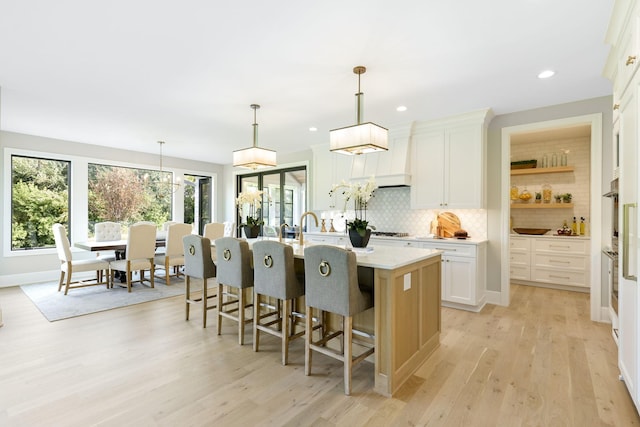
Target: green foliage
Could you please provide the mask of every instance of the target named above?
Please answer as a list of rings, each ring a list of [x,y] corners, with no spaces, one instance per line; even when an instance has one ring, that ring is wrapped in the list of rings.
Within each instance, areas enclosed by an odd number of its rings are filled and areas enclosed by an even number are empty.
[[[55,245],[52,230],[52,225],[57,222],[68,226],[69,217],[68,206],[68,188],[69,162],[12,156],[12,249],[22,249],[48,247]]]

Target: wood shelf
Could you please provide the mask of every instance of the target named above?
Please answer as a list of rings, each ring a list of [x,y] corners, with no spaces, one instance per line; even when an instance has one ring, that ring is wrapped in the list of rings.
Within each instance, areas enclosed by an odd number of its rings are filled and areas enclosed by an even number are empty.
[[[561,167],[538,168],[522,169],[517,169],[511,170],[511,176],[520,175],[527,175],[549,173],[555,173],[574,172],[574,166],[563,166]]]
[[[567,209],[575,207],[573,203],[546,203],[548,204],[543,203],[537,204],[539,203],[517,203],[517,202],[510,205],[512,209]]]

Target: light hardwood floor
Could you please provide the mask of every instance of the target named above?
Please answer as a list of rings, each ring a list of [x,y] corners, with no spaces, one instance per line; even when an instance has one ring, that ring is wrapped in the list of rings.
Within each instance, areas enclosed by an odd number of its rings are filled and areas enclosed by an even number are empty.
[[[314,355],[313,376],[304,377],[303,341],[293,342],[288,367],[280,364],[278,338],[265,336],[259,353],[253,353],[251,343],[239,347],[233,323],[224,327],[222,337],[215,336],[215,324],[203,330],[198,309],[193,310],[191,322],[184,321],[184,304],[181,296],[52,323],[45,319],[19,288],[0,289],[0,300],[5,326],[0,329],[0,426],[225,426],[276,425],[353,426],[422,425],[445,426],[640,426],[639,416],[618,376],[615,345],[610,334],[610,326],[589,321],[588,294],[513,285],[511,307],[488,306],[479,314],[443,308],[441,346],[393,399],[373,394],[373,369],[368,362],[355,367],[352,397],[343,396],[342,365],[321,355]]]

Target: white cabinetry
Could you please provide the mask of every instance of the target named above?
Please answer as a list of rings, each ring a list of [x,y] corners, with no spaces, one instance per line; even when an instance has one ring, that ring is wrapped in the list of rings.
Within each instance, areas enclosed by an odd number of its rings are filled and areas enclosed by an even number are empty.
[[[337,245],[345,245],[350,244],[349,237],[343,234],[329,233],[304,233],[303,237],[305,242],[316,244]]]
[[[510,237],[510,275],[511,279],[522,280],[531,280],[531,265],[530,261],[531,255],[531,239],[520,237]]]
[[[418,123],[414,128],[412,139],[412,172],[411,205],[412,209],[453,208],[484,208],[487,126],[491,116],[490,110],[483,110],[441,120]]]
[[[479,312],[485,303],[486,267],[486,242],[462,243],[450,240],[429,241],[409,239],[393,239],[371,238],[369,245],[374,247],[377,245],[403,247],[420,247],[428,249],[435,249],[443,251],[441,259],[442,264],[441,275],[441,289],[442,304],[450,307]]]
[[[510,236],[510,279],[515,280],[528,281],[553,285],[577,287],[588,289],[590,287],[589,240],[570,237]]]
[[[638,203],[638,118],[638,93],[640,82],[640,76],[637,72],[640,57],[638,53],[640,46],[640,6],[637,1],[617,0],[614,6],[606,39],[612,46],[605,68],[604,73],[613,83],[614,103],[620,110],[614,128],[613,140],[615,145],[619,134],[620,163],[619,168],[620,243],[619,248],[619,258],[621,262],[619,275],[618,338],[618,364],[623,379],[638,410],[640,410],[640,360],[640,320],[638,313],[640,295],[637,281],[624,277],[625,262],[629,256],[630,265],[638,265],[638,254],[636,250],[638,242],[637,234],[629,240],[624,240],[634,230],[638,230],[638,218],[636,214],[626,225],[622,216],[625,206]],[[631,245],[624,245],[626,241]]]
[[[313,156],[313,169],[312,173],[313,201],[312,210],[318,211],[323,210],[331,210],[336,208],[336,203],[341,203],[341,200],[336,200],[336,196],[330,198],[329,193],[333,185],[339,183],[344,180],[348,181],[351,177],[353,161],[354,157],[330,152],[327,144],[312,146]],[[342,205],[337,207],[342,210]]]

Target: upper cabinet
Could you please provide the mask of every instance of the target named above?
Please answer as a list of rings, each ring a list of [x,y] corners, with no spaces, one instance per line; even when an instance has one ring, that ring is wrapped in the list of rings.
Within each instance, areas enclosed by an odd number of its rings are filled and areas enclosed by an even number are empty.
[[[472,209],[485,207],[486,163],[487,127],[492,115],[491,110],[483,110],[444,119],[416,124],[411,138],[412,152],[412,170],[411,207],[415,209]]]

